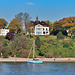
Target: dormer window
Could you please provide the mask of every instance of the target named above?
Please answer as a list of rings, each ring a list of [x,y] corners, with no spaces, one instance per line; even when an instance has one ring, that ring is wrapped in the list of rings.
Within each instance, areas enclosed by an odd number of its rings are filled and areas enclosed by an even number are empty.
[[[39,24],[38,26],[40,26]]]
[[[43,26],[46,27],[46,25]]]

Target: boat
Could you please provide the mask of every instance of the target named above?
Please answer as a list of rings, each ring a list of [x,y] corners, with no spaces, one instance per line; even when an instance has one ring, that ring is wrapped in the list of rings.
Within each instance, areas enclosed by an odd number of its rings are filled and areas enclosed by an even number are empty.
[[[29,61],[27,61],[27,63],[38,64],[42,64],[44,62],[39,60],[40,59],[36,59],[34,58],[35,50],[35,39],[33,42],[33,60]]]

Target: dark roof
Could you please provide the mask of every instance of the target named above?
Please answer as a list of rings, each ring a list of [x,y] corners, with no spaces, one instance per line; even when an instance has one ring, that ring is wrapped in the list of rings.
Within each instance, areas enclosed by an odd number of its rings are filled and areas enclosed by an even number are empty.
[[[44,26],[49,27],[49,25],[43,21],[37,21],[39,22],[34,21],[30,21],[34,24],[35,27],[38,23],[39,24],[43,26],[46,25]]]

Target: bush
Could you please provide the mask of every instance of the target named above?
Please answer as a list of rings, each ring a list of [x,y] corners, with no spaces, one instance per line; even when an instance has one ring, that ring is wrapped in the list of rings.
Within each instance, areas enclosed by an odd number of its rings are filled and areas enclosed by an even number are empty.
[[[64,42],[63,47],[69,47],[70,44],[69,43],[65,43]]]
[[[75,36],[73,36],[72,39],[75,39]]]
[[[35,37],[38,37],[38,35],[35,35]]]
[[[6,39],[11,40],[15,39],[14,38],[14,34],[13,34],[9,32],[8,34],[7,32]]]
[[[24,58],[28,58],[29,52],[28,50],[22,50],[21,57]]]
[[[41,45],[39,36],[38,36],[35,41],[35,45],[36,44],[39,49]]]
[[[45,37],[49,37],[49,35],[45,35]]]
[[[8,58],[8,54],[6,53],[4,53],[3,58]]]
[[[46,53],[45,57],[48,58],[52,58],[53,56],[53,54],[51,53]]]
[[[57,39],[64,39],[64,37],[62,33],[63,32],[59,32],[57,35]]]

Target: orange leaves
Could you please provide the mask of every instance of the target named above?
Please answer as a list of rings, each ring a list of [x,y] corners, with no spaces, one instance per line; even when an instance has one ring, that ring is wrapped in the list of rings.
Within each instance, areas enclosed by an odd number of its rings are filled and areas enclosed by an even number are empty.
[[[4,27],[7,26],[8,23],[5,19],[1,18],[0,19],[0,29],[2,28],[6,28]]]
[[[55,24],[55,29],[57,29],[57,30],[61,28],[61,30],[63,26],[64,30],[66,27],[69,31],[70,28],[72,31],[75,26],[75,17],[70,17],[68,18],[64,18],[56,22],[55,22],[54,26]]]
[[[21,31],[23,29],[22,26],[21,20],[17,19],[13,19],[10,23],[8,27],[10,30],[10,32],[13,32],[18,33],[16,32],[20,29]]]

